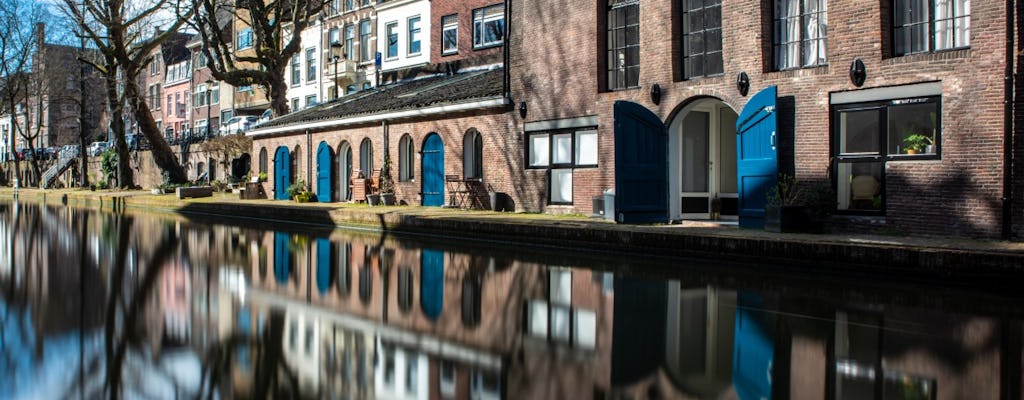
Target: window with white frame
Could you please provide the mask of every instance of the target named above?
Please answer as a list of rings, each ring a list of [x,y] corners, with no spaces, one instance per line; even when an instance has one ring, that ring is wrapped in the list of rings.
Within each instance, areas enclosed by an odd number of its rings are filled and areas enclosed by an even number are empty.
[[[306,50],[306,56],[307,76],[306,78],[307,82],[315,82],[317,79],[317,71],[316,52],[316,48],[310,48]]]
[[[212,84],[210,104],[216,105],[219,104],[220,92],[219,87],[220,89],[220,85],[219,82],[216,82]]]
[[[298,98],[295,98],[291,99],[291,111],[293,112],[299,110],[299,105],[300,99]]]
[[[583,168],[592,168],[598,166],[598,142],[597,131],[591,128],[582,130],[567,130],[551,132],[543,132],[529,133],[527,143],[527,169],[547,169],[549,173],[549,204],[573,204],[573,170]]]
[[[385,29],[387,41],[386,53],[385,56],[388,59],[392,59],[397,58],[398,54],[398,22],[390,22],[386,24]]]
[[[451,398],[455,396],[456,374],[456,367],[453,362],[446,360],[442,360],[440,363],[440,370],[438,375],[439,379],[439,387],[442,398]]]
[[[373,61],[374,59],[374,49],[370,44],[372,29],[372,25],[370,19],[365,19],[360,22],[359,35],[360,33],[360,46],[362,50],[360,61],[364,62]]]
[[[307,108],[315,106],[318,102],[317,101],[317,96],[315,95],[310,95],[305,97],[305,101],[306,107]]]
[[[413,141],[410,135],[406,134],[400,139],[399,148],[399,181],[414,181],[415,152]]]
[[[443,16],[441,20],[442,26],[442,54],[453,54],[458,52],[458,14],[453,14],[451,15]]]
[[[253,31],[251,27],[241,29],[238,33],[237,37],[236,50],[242,50],[250,48],[253,46]]]
[[[490,6],[473,10],[473,25],[474,29],[473,38],[473,42],[474,48],[481,48],[499,45],[502,43],[504,36],[505,23],[504,14],[504,4],[497,4]]]
[[[823,65],[827,63],[827,0],[774,0],[773,14],[773,49],[774,69],[782,70]]]
[[[355,58],[354,46],[355,38],[355,25],[351,24],[347,24],[344,28],[344,35],[345,39],[344,46],[344,52],[343,57],[350,60]]]
[[[639,26],[639,0],[608,0],[607,41],[607,86],[609,90],[614,90],[637,87],[639,83],[639,72],[640,66],[639,57],[640,49]]]
[[[408,19],[408,37],[407,52],[410,56],[421,54],[421,17],[418,15]]]
[[[336,44],[341,44],[340,31],[339,27],[334,27],[329,30],[328,37],[328,46]]]
[[[893,0],[893,53],[897,56],[934,51],[970,47],[970,0]]]

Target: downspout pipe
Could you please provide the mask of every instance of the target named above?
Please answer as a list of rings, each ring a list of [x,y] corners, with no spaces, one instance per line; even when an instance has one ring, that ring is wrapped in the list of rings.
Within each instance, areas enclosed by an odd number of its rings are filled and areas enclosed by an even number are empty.
[[[1013,210],[1012,192],[1014,176],[1013,172],[1014,140],[1013,130],[1014,106],[1014,65],[1016,49],[1015,42],[1015,21],[1017,16],[1015,0],[1006,0],[1006,46],[1004,82],[1004,127],[1003,150],[1003,181],[1002,214],[1002,239],[1008,239],[1012,238]]]
[[[504,0],[505,16],[506,16],[504,37],[503,54],[503,82],[504,90],[503,92],[506,105],[510,107],[513,104],[511,100],[510,85],[510,38],[512,30],[512,25],[511,0]]]
[[[306,147],[307,155],[306,159],[307,161],[307,169],[306,190],[311,192],[312,188],[312,177],[311,173],[312,163],[312,157],[313,153],[311,148],[312,144],[311,133],[309,129],[305,129],[305,134],[307,143]]]

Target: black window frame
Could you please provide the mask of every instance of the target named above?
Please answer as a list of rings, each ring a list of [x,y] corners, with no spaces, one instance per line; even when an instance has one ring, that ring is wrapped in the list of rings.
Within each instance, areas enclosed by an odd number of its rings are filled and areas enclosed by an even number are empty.
[[[887,166],[889,162],[921,161],[942,160],[942,95],[932,95],[908,98],[891,99],[831,105],[830,116],[830,152],[834,161],[831,166],[832,178],[832,187],[836,192],[836,215],[869,215],[884,216],[887,210],[886,175]],[[894,122],[891,111],[904,106],[911,106],[920,104],[934,104],[934,133],[932,139],[933,153],[911,154],[893,152],[890,147]],[[878,210],[852,209],[838,209],[839,184],[844,177],[840,177],[840,164],[870,164],[878,164],[881,171],[879,185],[880,206]],[[842,153],[841,114],[845,112],[862,112],[865,111],[879,111],[878,150],[873,152],[860,152]]]
[[[970,21],[971,17],[970,13],[959,15],[955,13],[957,0],[949,0],[954,12],[951,17],[940,19],[936,19],[936,0],[922,0],[928,3],[927,16],[899,25],[901,11],[905,11],[909,8],[912,13],[913,7],[899,7],[901,2],[906,5],[912,1],[923,1],[921,0],[893,0],[891,4],[891,35],[892,56],[897,57],[909,55],[966,49],[970,49]],[[928,39],[925,48],[918,50],[913,49],[913,39],[907,41],[905,46],[908,50],[900,52],[900,38],[906,36],[899,33],[906,30],[910,27],[924,26]],[[951,26],[951,35],[952,47],[936,48],[936,31],[935,27],[939,21],[948,21]],[[956,24],[957,19],[967,19],[965,45],[957,46]]]
[[[679,0],[682,5],[681,24],[681,33],[683,61],[683,78],[688,79],[724,75],[724,66],[722,30],[722,7],[721,0]],[[717,26],[709,26],[707,17],[709,10],[717,8]],[[693,51],[690,38],[699,34],[702,51]],[[708,61],[710,57],[717,57],[719,70],[709,72],[709,65]],[[700,10],[700,19],[701,25],[698,30],[690,25],[697,10]],[[701,73],[693,73],[696,69],[691,67],[695,57],[701,57]],[[708,50],[710,44],[715,44],[713,36],[717,31],[717,50]],[[695,8],[687,5],[694,1],[701,3],[701,7]]]
[[[777,71],[795,70],[805,68],[813,68],[828,65],[828,23],[827,0],[799,0],[799,9],[795,17],[778,16],[778,3],[785,0],[772,0],[771,10],[772,14],[772,28],[771,35],[772,41],[771,54],[772,70]],[[798,20],[797,37],[780,44],[780,32],[785,26],[785,20],[794,18]],[[780,48],[796,42],[797,61],[795,65],[783,65]],[[817,38],[807,38],[807,29],[808,20],[813,14],[818,14],[818,21],[824,20],[824,34],[819,28]],[[808,46],[816,46],[824,42],[824,55],[820,55],[813,63],[804,63],[804,56]],[[818,9],[814,11],[808,11],[807,2],[818,2]]]
[[[575,175],[576,169],[587,169],[600,168],[600,134],[596,126],[525,132],[524,155],[524,165],[527,170],[546,170],[546,193],[548,205],[573,205],[573,201],[565,202],[553,202],[551,197],[552,171],[556,170],[571,169]],[[596,164],[577,164],[578,155],[576,151],[577,147],[577,140],[580,133],[591,133],[595,134],[598,145]],[[547,150],[548,160],[547,165],[531,165],[530,156],[532,149],[532,140],[533,136],[547,136],[548,140]],[[570,163],[555,163],[554,158],[554,136],[570,134]]]
[[[639,88],[640,64],[640,15],[639,0],[608,0],[608,4],[606,16],[607,22],[607,30],[603,33],[607,36],[606,49],[606,84],[609,91],[625,90]],[[614,61],[617,54],[621,54],[624,64],[620,66]],[[630,9],[635,16],[636,24],[629,24]],[[634,63],[630,63],[630,55],[631,49],[635,49]],[[619,30],[623,31],[621,35],[623,39],[621,45],[616,38]],[[635,30],[635,42],[631,41],[630,29]],[[635,74],[631,80],[630,70],[635,70]],[[620,18],[615,18],[619,12],[623,13]],[[618,24],[618,20],[622,20],[622,25]]]

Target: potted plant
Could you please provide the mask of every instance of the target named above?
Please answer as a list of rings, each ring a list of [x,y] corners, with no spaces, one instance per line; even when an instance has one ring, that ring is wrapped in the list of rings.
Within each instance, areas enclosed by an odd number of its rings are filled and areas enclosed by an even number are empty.
[[[765,230],[776,232],[797,232],[814,233],[822,231],[822,219],[831,212],[831,207],[834,197],[829,194],[828,186],[823,184],[812,187],[801,187],[791,175],[780,173],[778,181],[774,187],[770,188],[767,197],[768,203],[765,208]]]
[[[266,172],[260,172],[258,175],[259,182],[266,182],[268,177]]]
[[[933,145],[933,141],[931,137],[918,133],[914,133],[907,136],[903,139],[903,147],[907,154],[911,155],[923,152],[928,149]]]
[[[385,155],[384,164],[380,176],[380,182],[381,200],[384,205],[395,205],[396,201],[394,190],[394,182],[391,173],[391,164],[389,156]]]
[[[286,191],[291,199],[295,199],[298,194],[305,191],[305,183],[302,179],[298,180],[287,188]]]

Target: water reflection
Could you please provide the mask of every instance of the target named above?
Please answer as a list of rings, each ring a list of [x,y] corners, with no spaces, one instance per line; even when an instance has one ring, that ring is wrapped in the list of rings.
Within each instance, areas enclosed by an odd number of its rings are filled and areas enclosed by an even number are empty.
[[[762,266],[688,260],[665,262],[464,244],[426,238],[383,237],[368,232],[291,229],[207,224],[181,217],[99,212],[3,203],[0,207],[0,233],[10,245],[0,249],[0,339],[0,393],[15,398],[176,398],[181,397],[479,399],[519,398],[884,399],[1012,398],[1021,395],[1021,319],[1016,296],[996,295],[989,291],[885,284],[869,280],[771,276],[755,272]]]

